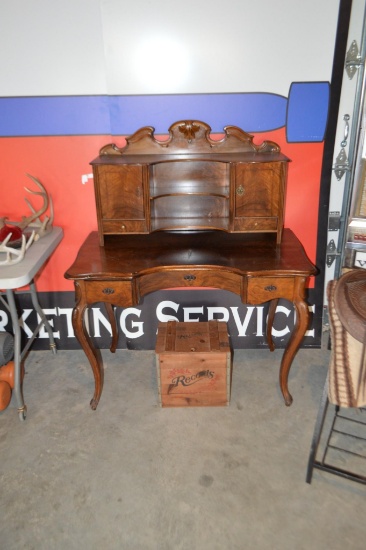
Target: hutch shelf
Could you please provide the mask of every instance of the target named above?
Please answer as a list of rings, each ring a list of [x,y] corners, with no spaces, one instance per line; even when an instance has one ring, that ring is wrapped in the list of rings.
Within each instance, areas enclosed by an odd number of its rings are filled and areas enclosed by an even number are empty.
[[[231,233],[275,233],[277,245],[281,242],[285,202],[288,158],[281,153],[278,144],[266,140],[260,145],[254,145],[252,136],[235,126],[225,126],[223,139],[215,140],[210,137],[211,127],[204,122],[187,120],[170,125],[168,138],[164,140],[155,138],[153,127],[142,128],[129,137],[125,147],[120,148],[113,144],[106,145],[101,149],[98,157],[92,162],[95,187],[100,244],[104,245],[105,235],[132,234],[146,234],[158,231],[191,232],[213,230],[219,230]]]

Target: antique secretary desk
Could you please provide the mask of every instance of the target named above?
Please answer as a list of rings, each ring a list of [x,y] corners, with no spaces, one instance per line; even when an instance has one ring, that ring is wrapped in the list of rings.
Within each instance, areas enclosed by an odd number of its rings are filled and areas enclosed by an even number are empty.
[[[292,362],[308,326],[309,312],[305,297],[306,280],[317,271],[307,257],[301,244],[291,230],[283,228],[288,160],[276,143],[267,141],[255,146],[252,136],[235,126],[226,126],[223,139],[213,140],[210,135],[211,128],[202,121],[183,120],[172,124],[164,141],[156,139],[153,127],[143,127],[128,138],[126,146],[120,149],[115,144],[105,145],[92,163],[94,178],[98,224],[98,230],[88,236],[65,277],[74,281],[77,299],[72,318],[75,333],[92,367],[96,387],[90,408],[96,409],[103,389],[103,367],[100,356],[85,328],[84,315],[87,307],[96,302],[104,302],[112,328],[111,352],[116,350],[118,336],[113,306],[127,307],[138,304],[146,293],[173,287],[210,287],[227,290],[239,295],[244,304],[259,304],[270,301],[266,335],[270,350],[275,349],[271,334],[278,299],[283,298],[293,303],[296,311],[296,324],[283,355],[280,370],[280,386],[286,405],[293,403],[288,388],[288,376]]]

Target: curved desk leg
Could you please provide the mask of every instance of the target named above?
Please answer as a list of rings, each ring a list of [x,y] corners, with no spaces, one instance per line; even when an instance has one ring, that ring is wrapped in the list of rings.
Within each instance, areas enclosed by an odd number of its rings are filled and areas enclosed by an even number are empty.
[[[293,301],[296,311],[296,321],[294,329],[283,355],[280,370],[279,381],[280,379],[280,386],[286,405],[291,406],[293,399],[288,389],[288,377],[292,362],[308,327],[309,319],[309,312],[308,305],[301,296],[300,296]]]
[[[75,335],[82,347],[89,361],[93,371],[95,383],[95,388],[94,395],[90,403],[91,409],[96,410],[102,393],[104,378],[104,371],[99,350],[95,348],[86,330],[84,319],[85,311],[88,305],[86,301],[82,286],[79,282],[75,281],[76,300],[76,304],[73,310],[72,321]]]
[[[115,353],[117,347],[118,339],[118,333],[116,319],[114,314],[113,307],[110,303],[106,302],[105,301],[105,306],[110,324],[111,324],[112,338],[111,342],[110,351],[113,353]]]
[[[277,306],[279,301],[279,299],[274,299],[270,301],[268,314],[267,323],[266,333],[267,341],[270,351],[274,351],[275,350],[275,346],[273,342],[272,335],[272,329],[275,315]]]

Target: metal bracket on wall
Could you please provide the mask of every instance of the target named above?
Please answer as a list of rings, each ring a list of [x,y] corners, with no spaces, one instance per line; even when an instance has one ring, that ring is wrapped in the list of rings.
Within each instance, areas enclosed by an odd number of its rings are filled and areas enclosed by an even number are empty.
[[[335,173],[337,180],[340,181],[345,173],[346,172],[350,170],[350,166],[346,152],[344,148],[342,146],[342,148],[336,159],[336,163],[333,165],[333,169]]]
[[[359,53],[358,45],[355,39],[351,45],[346,55],[345,65],[345,69],[350,80],[352,79],[356,72],[358,68],[362,65],[363,61]]]
[[[332,238],[327,245],[326,256],[326,264],[329,269],[335,260],[340,254],[337,250],[337,248],[334,240]]]
[[[336,161],[333,167],[337,180],[340,181],[345,173],[345,172],[350,170],[350,166],[345,148],[347,146],[347,142],[349,134],[349,124],[350,116],[346,113],[343,118],[345,124],[344,133],[344,137],[341,143],[341,150],[336,159]]]
[[[338,231],[340,228],[341,223],[341,219],[340,212],[338,211],[332,211],[334,212],[329,212],[328,225],[328,231]]]

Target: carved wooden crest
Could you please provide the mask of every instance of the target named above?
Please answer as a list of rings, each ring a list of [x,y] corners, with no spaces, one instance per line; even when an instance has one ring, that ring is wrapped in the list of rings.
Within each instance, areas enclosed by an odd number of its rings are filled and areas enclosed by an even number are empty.
[[[271,141],[264,141],[259,145],[253,144],[253,136],[236,126],[224,126],[224,138],[217,140],[211,138],[211,127],[204,122],[195,120],[185,120],[176,122],[169,127],[167,139],[162,138],[158,140],[154,135],[155,129],[149,125],[140,129],[126,139],[127,143],[122,149],[113,144],[106,145],[100,151],[100,155],[150,154],[176,153],[176,154],[199,153],[272,153],[280,152],[279,145]]]

